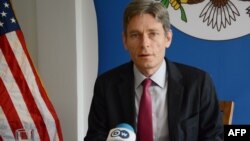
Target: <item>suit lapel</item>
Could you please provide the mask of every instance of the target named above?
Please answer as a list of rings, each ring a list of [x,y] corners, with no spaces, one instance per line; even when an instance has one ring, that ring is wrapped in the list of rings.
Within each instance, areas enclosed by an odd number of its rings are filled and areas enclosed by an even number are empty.
[[[173,140],[177,140],[178,136],[176,133],[178,133],[177,130],[177,124],[179,119],[178,118],[180,114],[181,109],[181,105],[183,98],[183,89],[182,80],[182,76],[177,67],[172,63],[167,61],[168,77],[168,90],[167,94],[168,98],[168,117],[169,129],[172,129],[170,130],[169,131],[170,139]]]
[[[119,94],[121,98],[120,102],[121,102],[123,112],[121,113],[125,114],[123,116],[125,121],[123,122],[129,122],[129,124],[135,128],[135,103],[134,96],[135,98],[134,83],[134,77],[133,68],[133,64],[134,63],[130,62],[124,71],[125,72],[120,73],[120,83],[118,84],[118,88]]]
[[[182,76],[177,67],[172,63],[167,60],[166,59],[167,64],[168,74],[168,90],[167,94],[168,98],[168,118],[169,128],[170,140],[174,140],[178,138],[177,132],[177,128],[178,118],[180,114],[181,109],[181,105],[183,98],[183,93]],[[123,112],[124,122],[128,122],[132,125],[134,129],[136,129],[135,120],[135,103],[134,96],[135,98],[134,83],[133,63],[132,62],[128,64],[128,66],[119,74],[121,74],[119,80],[120,80],[118,86],[117,84],[119,94],[121,98],[120,102],[121,102]]]

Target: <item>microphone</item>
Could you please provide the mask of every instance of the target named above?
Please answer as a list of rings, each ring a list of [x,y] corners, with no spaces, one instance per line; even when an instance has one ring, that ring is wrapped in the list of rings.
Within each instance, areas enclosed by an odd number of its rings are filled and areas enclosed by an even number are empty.
[[[117,124],[116,128],[111,129],[109,133],[108,137],[106,141],[136,141],[136,135],[135,135],[133,127],[126,123],[122,123],[118,125]]]

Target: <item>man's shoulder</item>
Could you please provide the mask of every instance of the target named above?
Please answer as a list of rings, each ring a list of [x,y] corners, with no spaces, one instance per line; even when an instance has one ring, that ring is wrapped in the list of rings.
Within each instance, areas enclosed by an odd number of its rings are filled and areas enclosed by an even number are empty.
[[[188,73],[206,73],[206,71],[200,68],[194,66],[181,63],[173,62],[173,63],[180,71]]]
[[[133,64],[132,62],[129,62],[122,64],[105,72],[98,76],[99,79],[113,79],[121,77],[119,76],[124,76],[133,75]]]
[[[172,66],[169,73],[170,77],[175,80],[182,80],[182,83],[186,86],[201,84],[207,83],[205,84],[213,85],[213,81],[212,78],[209,73],[204,70],[194,66],[180,63],[179,63],[174,62],[169,64],[173,64],[169,66]]]
[[[198,79],[203,78],[208,76],[209,77],[210,77],[208,73],[204,70],[200,68],[194,66],[181,63],[174,62],[170,62],[169,64],[170,68],[169,69],[171,70],[169,70],[171,74],[180,74],[185,80],[185,78],[188,79]]]

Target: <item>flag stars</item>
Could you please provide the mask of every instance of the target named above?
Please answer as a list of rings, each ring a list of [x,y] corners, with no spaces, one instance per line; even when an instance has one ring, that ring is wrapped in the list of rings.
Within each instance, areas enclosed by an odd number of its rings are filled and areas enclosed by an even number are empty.
[[[6,2],[5,1],[4,6],[5,8],[9,8],[9,4]]]
[[[11,18],[10,21],[11,19],[11,23],[16,23],[16,22],[15,18]]]
[[[6,17],[7,13],[5,13],[4,11],[0,13],[2,16],[2,17]]]
[[[4,23],[0,21],[0,27],[4,27],[3,26]]]
[[[9,32],[16,30],[16,29],[20,29],[18,22],[18,21],[15,16],[12,8],[10,3],[8,1],[10,0],[0,0],[0,35],[2,35]]]

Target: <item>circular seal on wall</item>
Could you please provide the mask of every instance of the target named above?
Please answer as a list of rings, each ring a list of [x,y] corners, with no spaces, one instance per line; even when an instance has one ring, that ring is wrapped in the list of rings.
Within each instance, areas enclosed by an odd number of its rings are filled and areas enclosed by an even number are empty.
[[[171,24],[178,29],[187,34],[197,38],[209,40],[225,40],[232,39],[244,36],[250,34],[250,0],[161,0],[160,2],[168,9],[170,16]]]

